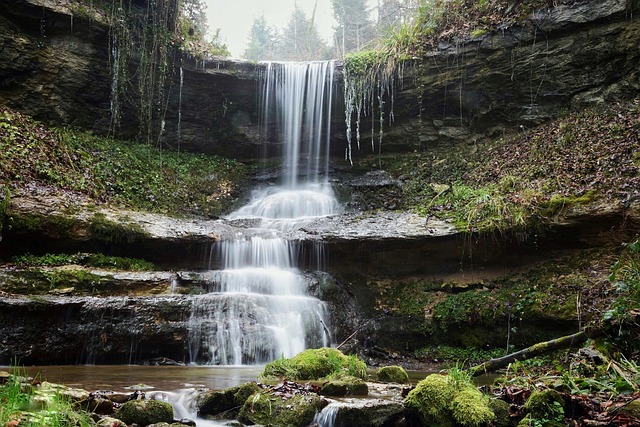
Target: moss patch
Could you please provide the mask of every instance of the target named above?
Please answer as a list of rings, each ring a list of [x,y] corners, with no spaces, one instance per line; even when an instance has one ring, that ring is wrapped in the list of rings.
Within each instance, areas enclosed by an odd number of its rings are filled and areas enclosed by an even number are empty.
[[[369,391],[367,384],[360,378],[349,376],[343,376],[339,379],[335,380],[331,380],[323,384],[320,389],[319,394],[326,396],[342,397],[349,396],[367,396]]]
[[[565,411],[564,410],[565,402],[562,396],[556,391],[552,389],[547,389],[540,391],[534,391],[525,404],[525,408],[529,413],[530,420],[541,422],[545,425],[553,426],[554,425],[563,425],[562,423]]]
[[[12,263],[22,267],[49,266],[47,267],[70,265],[82,265],[84,266],[117,270],[136,271],[150,271],[155,269],[154,264],[143,259],[120,257],[110,256],[102,254],[90,253],[62,254],[47,254],[39,256],[26,254],[12,258]]]
[[[100,137],[84,132],[68,129],[52,129],[22,114],[8,108],[0,108],[0,182],[9,183],[14,187],[36,184],[77,192],[88,196],[98,203],[105,202],[115,202],[133,208],[166,213],[192,213],[206,215],[216,215],[222,213],[235,198],[238,184],[246,179],[248,168],[237,162],[210,155],[183,153],[160,150],[152,146]]]
[[[327,403],[324,399],[316,395],[298,395],[285,398],[268,393],[257,393],[248,398],[241,409],[237,419],[246,424],[250,424],[269,425],[287,427],[301,427],[310,425],[316,413],[320,411]]]
[[[115,416],[127,424],[138,424],[144,426],[156,423],[166,422],[170,424],[173,420],[173,409],[171,404],[154,400],[133,400],[123,404],[116,412]]]
[[[405,400],[405,404],[411,416],[416,418],[424,425],[436,427],[442,427],[456,425],[474,427],[489,424],[494,418],[494,412],[489,408],[488,399],[471,384],[464,381],[457,381],[450,375],[431,374],[423,380],[410,392]]]
[[[381,382],[390,383],[394,383],[405,384],[409,383],[409,378],[407,373],[405,369],[400,366],[385,366],[387,367],[382,367],[377,371],[376,376],[377,380]]]
[[[230,388],[222,391],[216,391],[203,394],[198,397],[196,401],[199,416],[214,415],[229,419],[233,419],[238,415],[239,411],[242,406],[250,396],[260,392],[261,389],[256,382],[250,382],[239,386]]]
[[[382,162],[387,172],[404,182],[404,193],[401,205],[411,207],[421,214],[451,221],[462,231],[493,233],[515,232],[524,235],[547,225],[573,207],[590,204],[597,201],[616,201],[640,185],[640,170],[637,159],[640,125],[636,118],[640,112],[640,100],[636,100],[568,114],[550,123],[528,131],[481,143],[471,149],[467,146],[426,147],[425,152],[379,159],[362,159],[363,166],[373,167]],[[450,188],[442,192],[444,183]]]
[[[308,349],[302,352],[290,359],[282,358],[267,364],[261,374],[261,378],[284,378],[290,380],[318,380],[333,375],[333,378],[338,378],[342,375],[348,375],[362,379],[367,379],[367,369],[365,364],[355,356],[350,356],[344,355],[341,351],[330,348]]]

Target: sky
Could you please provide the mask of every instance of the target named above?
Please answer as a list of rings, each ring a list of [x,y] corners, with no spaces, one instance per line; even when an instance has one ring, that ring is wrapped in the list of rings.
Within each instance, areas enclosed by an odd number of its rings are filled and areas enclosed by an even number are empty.
[[[210,30],[220,28],[222,41],[226,43],[233,57],[241,57],[245,50],[253,20],[264,14],[267,23],[280,29],[285,26],[296,2],[309,18],[312,16],[314,6],[317,2],[315,21],[321,35],[329,45],[330,43],[334,24],[331,0],[206,0],[208,23]],[[371,5],[377,4],[377,0],[370,0]]]

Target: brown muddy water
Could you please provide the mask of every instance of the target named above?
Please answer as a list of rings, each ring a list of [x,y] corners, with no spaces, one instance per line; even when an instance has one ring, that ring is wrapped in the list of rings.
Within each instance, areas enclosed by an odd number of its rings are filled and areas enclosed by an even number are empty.
[[[150,366],[128,365],[66,365],[64,366],[31,366],[21,367],[17,369],[20,374],[35,378],[39,380],[62,384],[71,387],[84,389],[88,391],[109,390],[126,392],[136,390],[155,391],[173,391],[192,388],[199,389],[206,388],[214,390],[224,389],[252,381],[258,381],[258,377],[264,366]],[[411,383],[415,384],[431,372],[421,371],[408,371]],[[0,370],[14,373],[14,367],[0,366]],[[375,371],[370,371],[371,378],[375,378]]]
[[[70,387],[81,388],[89,391],[102,390],[124,391],[141,390],[156,390],[171,391],[189,388],[206,388],[217,390],[232,387],[250,381],[255,381],[264,367],[258,366],[142,366],[134,365],[111,365],[107,366],[87,365],[74,365],[70,366],[34,366],[20,367],[18,371],[41,381],[46,381],[63,384]],[[14,367],[0,367],[0,369],[12,373]]]

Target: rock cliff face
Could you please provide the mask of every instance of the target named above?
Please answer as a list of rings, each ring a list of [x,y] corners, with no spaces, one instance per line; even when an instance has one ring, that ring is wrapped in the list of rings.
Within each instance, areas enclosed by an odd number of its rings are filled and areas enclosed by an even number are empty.
[[[616,244],[634,237],[638,229],[638,212],[600,211],[580,214],[530,239],[480,237],[459,233],[450,226],[412,214],[391,212],[347,214],[313,224],[287,238],[303,242],[310,255],[318,242],[325,242],[327,275],[319,274],[314,283],[318,296],[332,305],[338,343],[359,330],[361,345],[398,351],[411,350],[435,341],[430,334],[436,330],[456,345],[502,345],[504,332],[511,329],[513,298],[531,303],[522,309],[522,334],[512,341],[524,344],[576,329],[580,312],[567,300],[560,320],[534,297],[518,288],[509,295],[491,294],[509,280],[502,277],[515,265],[523,271],[534,271],[543,261],[575,251]],[[529,27],[507,28],[469,40],[442,45],[425,57],[408,61],[394,97],[394,124],[385,128],[382,151],[387,154],[411,152],[436,145],[475,143],[513,130],[524,131],[567,110],[627,97],[637,97],[640,91],[640,0],[584,0],[532,15]],[[44,121],[109,133],[111,124],[110,34],[107,16],[80,14],[63,1],[39,0],[0,1],[0,102]],[[183,360],[190,309],[188,299],[170,295],[171,279],[163,281],[163,297],[64,297],[52,294],[42,298],[0,297],[1,361],[16,354],[29,363],[127,363],[161,355]],[[35,211],[43,218],[38,229],[4,234],[16,244],[0,249],[0,257],[28,252],[103,250],[126,257],[146,253],[164,269],[202,269],[202,257],[209,245],[236,226],[222,221],[190,221],[136,213],[93,209],[75,204],[67,214],[51,195],[14,194],[12,213],[26,216]],[[202,61],[176,56],[161,142],[168,147],[253,160],[261,152],[257,105],[259,64],[226,59]],[[448,296],[465,294],[469,290],[481,291],[487,307],[476,310],[476,295],[466,300],[474,317],[467,319],[461,310],[459,322],[442,330],[432,309]],[[140,130],[134,110],[125,108],[121,136],[135,138]],[[119,243],[92,230],[92,225],[99,219],[118,225],[112,232],[128,236]],[[333,152],[341,156],[346,146],[341,114],[335,113]],[[570,275],[585,283],[594,275],[590,267],[577,267]],[[366,194],[357,178],[340,182],[347,192]],[[365,143],[361,153],[354,153],[354,161],[369,151]],[[80,338],[70,343],[62,339],[70,334]],[[481,316],[491,317],[484,325],[475,321]],[[301,270],[316,265],[304,259]],[[383,178],[379,186],[394,186]]]
[[[454,43],[440,43],[437,51],[405,64],[405,76],[395,96],[395,124],[386,127],[382,152],[419,150],[429,145],[464,142],[473,143],[488,137],[500,136],[506,131],[527,129],[545,122],[562,112],[617,99],[635,96],[640,90],[640,21],[637,17],[638,2],[627,0],[592,1],[588,0],[537,12],[529,18],[529,25],[518,28],[503,28],[475,38]]]
[[[640,21],[637,17],[640,6],[638,0],[581,0],[574,4],[536,12],[522,28],[503,28],[476,38],[449,44],[443,43],[426,57],[406,62],[403,80],[399,83],[394,101],[395,123],[391,126],[385,124],[384,153],[419,150],[428,144],[473,142],[514,129],[525,129],[550,119],[562,111],[635,94],[640,90]],[[111,117],[110,35],[107,17],[80,13],[67,3],[42,0],[0,1],[4,6],[0,16],[0,102],[46,121],[83,127],[103,133],[109,132]],[[167,146],[189,150],[215,153],[240,158],[256,158],[261,151],[258,138],[257,88],[260,64],[222,58],[198,61],[178,53],[175,58],[163,134],[160,139]],[[337,156],[344,152],[345,138],[341,112],[336,112],[333,148]],[[134,110],[128,109],[121,130],[122,137],[136,137],[139,128]],[[366,124],[362,127],[365,132],[371,127]]]

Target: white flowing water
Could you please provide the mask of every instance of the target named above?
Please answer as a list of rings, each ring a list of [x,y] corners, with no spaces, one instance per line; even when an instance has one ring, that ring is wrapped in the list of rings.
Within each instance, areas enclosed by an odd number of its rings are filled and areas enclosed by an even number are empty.
[[[289,232],[317,218],[339,213],[341,208],[327,179],[332,105],[333,101],[335,66],[333,62],[266,64],[262,79],[262,111],[263,129],[277,129],[275,140],[282,146],[283,176],[281,185],[254,191],[250,203],[227,216],[229,220],[259,219],[259,229],[237,234],[214,245],[214,253],[222,262],[223,270],[208,273],[209,293],[193,297],[189,331],[189,349],[192,362],[229,365],[266,363],[282,356],[291,357],[304,349],[330,345],[331,337],[327,307],[323,302],[308,295],[308,282],[296,266],[299,246],[279,236],[279,232]]]
[[[324,408],[323,407],[322,411],[316,414],[311,425],[316,425],[319,427],[333,427],[338,413],[341,406],[335,402],[332,402]]]

